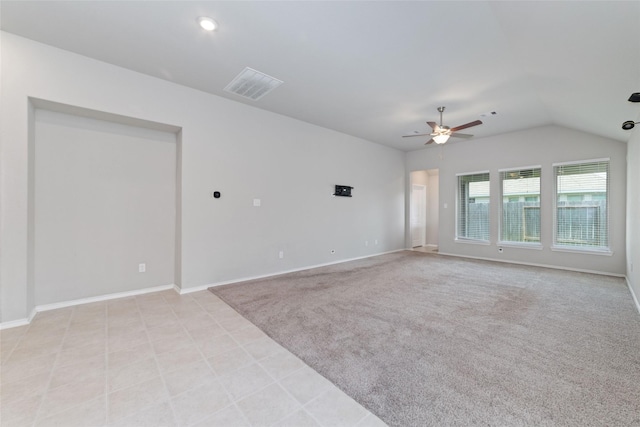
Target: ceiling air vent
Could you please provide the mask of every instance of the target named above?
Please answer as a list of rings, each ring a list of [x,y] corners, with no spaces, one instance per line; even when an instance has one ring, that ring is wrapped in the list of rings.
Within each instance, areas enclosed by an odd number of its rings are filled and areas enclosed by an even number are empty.
[[[247,67],[224,88],[224,91],[236,94],[245,98],[253,100],[258,100],[284,82],[282,81],[253,69]]]

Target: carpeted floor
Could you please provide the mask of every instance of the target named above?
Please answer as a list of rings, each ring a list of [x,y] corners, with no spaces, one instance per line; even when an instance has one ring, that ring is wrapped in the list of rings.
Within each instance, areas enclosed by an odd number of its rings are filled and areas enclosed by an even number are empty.
[[[269,278],[213,288],[211,291],[391,426],[487,425],[492,426],[640,426],[640,319],[624,280],[619,278],[450,257],[407,251]]]

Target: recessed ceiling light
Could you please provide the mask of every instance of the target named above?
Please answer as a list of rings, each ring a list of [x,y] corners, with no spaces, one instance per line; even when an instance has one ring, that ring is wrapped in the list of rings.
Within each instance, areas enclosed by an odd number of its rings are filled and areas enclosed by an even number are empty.
[[[202,28],[207,31],[213,31],[217,30],[218,26],[217,22],[211,18],[207,17],[199,17],[197,21]]]

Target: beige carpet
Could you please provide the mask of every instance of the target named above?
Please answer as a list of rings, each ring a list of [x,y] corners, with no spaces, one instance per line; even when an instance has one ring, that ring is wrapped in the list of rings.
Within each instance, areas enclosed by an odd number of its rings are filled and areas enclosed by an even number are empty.
[[[623,279],[603,276],[472,260],[406,251],[347,263],[210,289],[260,328],[391,426],[483,425],[488,426],[640,426],[640,318]]]

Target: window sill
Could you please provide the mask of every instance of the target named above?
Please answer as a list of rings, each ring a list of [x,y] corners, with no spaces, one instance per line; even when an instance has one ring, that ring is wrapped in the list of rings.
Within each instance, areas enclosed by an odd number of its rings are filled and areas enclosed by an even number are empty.
[[[598,255],[605,256],[612,256],[613,252],[608,249],[603,250],[591,249],[586,249],[575,247],[551,246],[551,250],[557,252],[577,253],[582,254]]]
[[[490,241],[486,240],[482,240],[464,239],[457,238],[453,241],[456,243],[461,243],[477,245],[483,245],[487,246],[491,244]]]
[[[497,246],[503,247],[518,248],[523,249],[542,250],[543,248],[542,244],[538,243],[512,242],[502,242],[498,241]]]

